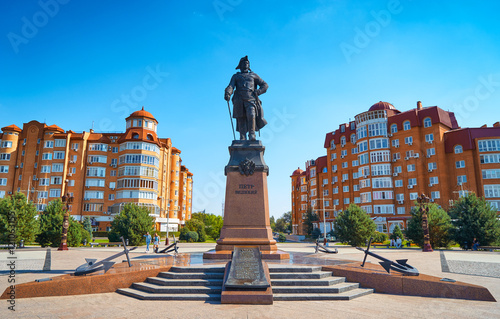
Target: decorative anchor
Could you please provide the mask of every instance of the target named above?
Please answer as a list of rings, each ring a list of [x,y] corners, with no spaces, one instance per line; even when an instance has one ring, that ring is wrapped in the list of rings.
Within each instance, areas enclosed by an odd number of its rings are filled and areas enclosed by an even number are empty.
[[[124,239],[125,238],[121,237],[122,242],[124,247],[124,251],[111,256],[101,261],[97,262],[96,263],[97,259],[84,258],[87,263],[80,266],[75,270],[74,275],[79,276],[88,274],[102,270],[106,273],[115,263],[115,262],[110,261],[124,254],[126,255],[129,267],[132,267],[128,253],[138,247],[134,247],[128,250]]]
[[[338,251],[336,247],[334,250],[331,250],[324,246],[320,244],[318,243],[320,242],[316,242],[315,253],[322,252],[326,253],[330,253],[334,254],[338,253]]]
[[[176,242],[175,236],[173,236],[174,242],[173,244],[172,244],[157,253],[165,253],[165,254],[170,252],[175,251],[176,255],[178,253],[177,240]]]
[[[418,276],[419,274],[418,270],[407,263],[407,259],[401,259],[394,262],[369,251],[371,243],[373,238],[370,238],[367,249],[365,251],[363,248],[357,247],[355,248],[362,251],[366,254],[365,255],[361,267],[364,267],[365,262],[368,255],[372,256],[381,260],[380,264],[389,274],[391,270],[396,271],[401,273],[406,276]]]

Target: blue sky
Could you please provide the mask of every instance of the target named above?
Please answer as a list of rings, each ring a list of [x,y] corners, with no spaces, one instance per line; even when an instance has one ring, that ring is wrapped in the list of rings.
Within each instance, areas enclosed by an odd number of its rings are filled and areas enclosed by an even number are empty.
[[[500,82],[500,24],[498,17],[500,2],[496,1],[281,1],[216,0],[212,1],[103,1],[51,0],[32,1],[2,0],[0,7],[0,127],[37,120],[76,131],[88,131],[93,125],[96,131],[125,131],[125,116],[143,106],[159,120],[159,136],[172,138],[173,145],[182,150],[183,163],[194,173],[194,211],[205,209],[211,213],[220,214],[225,192],[223,170],[228,160],[228,150],[232,137],[227,106],[222,94],[240,58],[248,54],[253,70],[269,84],[269,91],[261,97],[268,126],[262,130],[262,139],[266,147],[265,160],[271,170],[268,178],[270,211],[277,218],[290,209],[290,174],[299,166],[304,169],[304,162],[326,154],[323,145],[325,135],[380,100],[389,102],[402,111],[414,108],[420,99],[425,107],[434,105],[455,112],[462,127],[489,125],[499,120]]]

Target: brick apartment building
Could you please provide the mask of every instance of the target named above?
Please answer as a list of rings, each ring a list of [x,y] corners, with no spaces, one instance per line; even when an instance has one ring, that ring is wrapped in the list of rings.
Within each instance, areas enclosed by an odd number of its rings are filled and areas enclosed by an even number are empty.
[[[416,199],[422,192],[446,210],[461,196],[470,192],[486,198],[496,210],[500,210],[500,122],[495,122],[492,127],[483,126],[479,128],[460,128],[453,113],[445,111],[436,106],[423,107],[419,101],[416,108],[403,112],[398,111],[394,106],[386,102],[379,102],[370,107],[368,111],[355,116],[355,121],[340,125],[338,129],[326,134],[324,145],[327,155],[306,162],[305,171],[298,169],[291,174],[292,216],[293,234],[304,235],[303,224],[306,212],[309,206],[319,215],[321,221],[314,225],[323,231],[324,224],[327,232],[331,230],[333,221],[338,212],[346,209],[351,202],[357,204],[371,216],[380,232],[391,233],[396,224],[405,229]]]
[[[90,217],[95,230],[104,231],[109,229],[113,216],[120,212],[126,203],[133,203],[147,207],[156,219],[157,230],[166,231],[168,214],[169,229],[174,232],[191,217],[193,175],[185,166],[181,165],[180,150],[172,146],[170,138],[159,138],[156,133],[158,123],[152,114],[143,109],[133,113],[126,119],[126,131],[122,133],[97,133],[93,131],[77,133],[70,130],[66,131],[55,125],[48,125],[34,121],[24,123],[22,129],[14,125],[3,127],[0,136],[0,198],[19,192],[26,194],[29,200],[36,204],[38,210],[43,211],[47,203],[68,193],[75,198],[69,211],[75,219],[82,220],[86,215]]]

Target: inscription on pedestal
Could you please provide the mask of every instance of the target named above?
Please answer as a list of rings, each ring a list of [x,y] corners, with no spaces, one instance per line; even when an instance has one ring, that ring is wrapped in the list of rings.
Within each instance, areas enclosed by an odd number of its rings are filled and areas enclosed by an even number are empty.
[[[232,288],[266,288],[270,286],[265,276],[260,253],[258,247],[240,247],[236,246],[234,249],[233,255],[227,279],[225,283],[225,287]]]
[[[255,187],[255,185],[249,184],[239,184],[238,190],[235,190],[235,194],[257,194],[257,190],[253,190]]]

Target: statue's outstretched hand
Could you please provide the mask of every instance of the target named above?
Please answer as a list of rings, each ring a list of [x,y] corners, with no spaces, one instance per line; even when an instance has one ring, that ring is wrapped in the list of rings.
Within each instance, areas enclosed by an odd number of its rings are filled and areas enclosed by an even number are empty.
[[[230,99],[230,94],[226,92],[224,96],[224,99],[227,101],[231,100]]]

